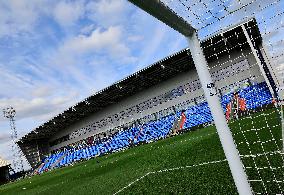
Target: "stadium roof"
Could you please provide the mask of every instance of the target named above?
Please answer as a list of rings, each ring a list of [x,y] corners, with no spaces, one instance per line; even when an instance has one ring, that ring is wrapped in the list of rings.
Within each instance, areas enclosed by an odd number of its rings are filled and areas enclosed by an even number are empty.
[[[0,157],[0,168],[3,167],[9,166],[11,164],[6,160],[5,160]]]
[[[117,103],[123,99],[139,92],[159,83],[167,80],[182,72],[185,72],[194,69],[194,64],[192,58],[188,49],[184,49],[157,62],[143,69],[138,71],[127,77],[99,91],[93,95],[76,104],[38,127],[20,139],[18,143],[30,140],[32,140],[48,138],[59,131],[90,115],[101,110],[110,105]],[[237,26],[230,30],[219,34],[209,39],[203,41],[201,44],[203,48],[207,61],[210,62],[217,60],[221,56],[227,54],[227,50],[237,50],[248,46],[246,43],[246,38],[240,26]],[[255,20],[247,21],[247,29],[252,36],[254,41],[261,44],[261,37]]]

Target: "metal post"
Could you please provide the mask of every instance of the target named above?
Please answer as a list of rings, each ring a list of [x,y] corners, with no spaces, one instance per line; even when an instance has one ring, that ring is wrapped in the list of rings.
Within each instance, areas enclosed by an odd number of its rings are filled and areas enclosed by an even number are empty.
[[[189,46],[194,63],[203,89],[210,109],[218,132],[221,143],[231,171],[235,184],[240,195],[253,195],[242,163],[237,149],[235,144],[230,130],[226,121],[217,91],[211,77],[210,73],[208,69],[208,65],[204,55],[199,41],[196,32],[189,37],[187,37],[189,44]]]
[[[265,43],[263,41],[261,45],[262,46],[262,50],[263,56],[267,62],[267,67],[268,65],[269,71],[273,74],[271,74],[273,79],[276,83],[277,88],[279,89],[281,81],[279,79],[279,74],[278,76],[275,69],[276,65],[273,60],[269,53],[269,51]],[[279,97],[279,92],[278,95]]]
[[[274,98],[278,97],[276,95],[278,94],[275,94],[270,82],[262,66],[262,64],[260,60],[256,50],[253,44],[245,27],[243,23],[241,26],[248,43],[253,54],[257,63],[264,78],[267,84],[271,94],[272,94],[273,98]]]
[[[283,105],[283,101],[281,101],[280,106],[281,121],[282,129],[282,152],[284,155],[284,120]]]

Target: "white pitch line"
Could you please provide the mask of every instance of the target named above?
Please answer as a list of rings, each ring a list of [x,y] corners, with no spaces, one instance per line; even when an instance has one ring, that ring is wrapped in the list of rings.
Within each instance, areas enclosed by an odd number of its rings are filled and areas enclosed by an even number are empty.
[[[199,164],[187,166],[182,167],[178,167],[166,169],[160,170],[159,171],[149,172],[144,175],[141,177],[133,181],[118,191],[113,194],[115,195],[130,187],[130,186],[146,177],[147,176],[151,174],[153,174],[165,172],[177,170],[188,168],[196,167],[198,166],[202,166],[210,164],[214,164],[227,161],[227,159],[223,159],[223,160],[214,161],[201,163]]]

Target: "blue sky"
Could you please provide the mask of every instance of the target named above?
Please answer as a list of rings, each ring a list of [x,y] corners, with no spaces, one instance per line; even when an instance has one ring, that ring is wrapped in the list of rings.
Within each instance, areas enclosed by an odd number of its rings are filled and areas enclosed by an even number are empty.
[[[75,103],[118,80],[170,54],[186,47],[186,41],[181,35],[124,0],[101,0],[93,1],[81,0],[73,1],[65,0],[61,1],[51,0],[0,0],[0,109],[11,105],[17,110],[16,123],[20,136],[24,134]],[[0,116],[0,155],[10,160],[9,145],[10,130],[8,121]]]
[[[187,43],[183,36],[132,5],[125,0],[8,0],[0,0],[0,109],[12,106],[17,110],[16,121],[17,128],[21,136],[62,111],[97,91],[130,74],[162,58],[186,47]],[[277,0],[271,5],[271,0],[255,0],[253,4],[233,14],[221,21],[200,30],[199,34],[202,38],[218,29],[224,28],[229,24],[237,22],[248,16],[256,16],[265,44],[274,58],[277,70],[284,73],[283,43],[284,11],[284,1]],[[10,160],[11,156],[9,142],[10,130],[9,123],[5,118],[0,116],[0,156]],[[162,0],[176,11],[182,13],[185,18],[190,19],[194,26],[199,28],[204,24],[199,24],[188,11],[184,13],[184,7],[174,7],[178,4],[171,4],[172,0]],[[232,11],[240,8],[241,4],[246,4],[252,0],[232,0],[225,0],[224,4]],[[222,6],[212,4],[210,8],[215,17],[223,17]],[[198,7],[192,9],[197,13],[201,14],[205,22],[209,23],[214,21]],[[208,3],[217,1],[203,0]],[[280,15],[276,17],[272,17],[276,14]],[[187,3],[192,1],[183,1]]]

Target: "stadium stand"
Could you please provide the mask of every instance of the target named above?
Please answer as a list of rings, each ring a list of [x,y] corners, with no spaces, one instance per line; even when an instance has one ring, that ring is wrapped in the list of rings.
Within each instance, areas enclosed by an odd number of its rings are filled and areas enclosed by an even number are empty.
[[[172,113],[157,120],[154,120],[144,124],[136,125],[125,130],[119,131],[99,139],[94,139],[94,136],[80,141],[75,144],[72,144],[66,147],[61,148],[55,151],[44,159],[42,164],[36,171],[39,173],[63,166],[67,166],[75,162],[122,150],[139,144],[152,142],[160,139],[164,139],[171,134],[171,130],[173,126],[174,121],[181,115],[181,111],[177,111],[176,113]],[[255,109],[272,103],[272,96],[266,84],[263,82],[261,83],[243,88],[238,91],[239,95],[247,101],[247,110],[255,110]],[[204,102],[197,105],[189,107],[185,110],[186,116],[186,121],[183,127],[184,130],[189,130],[193,127],[212,122],[212,117],[207,102]],[[225,113],[226,106],[233,96],[232,92],[222,96],[222,105]]]
[[[212,118],[199,81],[189,49],[184,49],[153,64],[117,82],[72,106],[22,137],[17,143],[33,169],[43,171],[70,164],[78,160],[121,150],[138,144],[150,142],[167,137],[172,133],[173,123],[177,124],[182,110],[184,110],[187,118],[184,125],[184,129],[192,129],[212,122]],[[241,28],[237,27],[229,31],[222,33],[202,42],[202,46],[214,81],[216,85],[218,94],[222,99],[224,109],[231,98],[234,88],[238,89],[240,97],[245,98],[248,109],[257,108],[269,103],[271,88],[263,83],[265,80],[251,51]],[[261,45],[262,40],[255,22],[248,21],[255,44]]]
[[[183,96],[187,94],[191,94],[201,89],[200,81],[196,80],[193,80],[183,85],[177,87],[168,91],[163,94],[153,98],[148,99],[145,101],[139,104],[126,109],[126,111],[122,111],[113,115],[108,116],[103,119],[99,121],[96,121],[89,125],[85,127],[75,131],[68,135],[65,135],[51,142],[50,145],[51,146],[57,145],[63,142],[74,139],[83,135],[94,132],[98,129],[106,126],[111,123],[117,122],[126,118],[130,117],[135,114],[138,114],[167,102]],[[239,62],[231,65],[224,69],[232,69],[233,75],[237,75],[242,72],[249,70],[249,68],[247,60],[242,60]],[[153,120],[154,119],[161,118],[161,116],[165,116],[165,113],[168,113],[168,111],[173,112],[170,107],[162,110],[157,113],[150,115],[145,116],[144,119],[140,118],[141,122],[143,121],[144,123],[148,120],[146,118]],[[217,81],[221,80],[226,77],[230,77],[230,75],[224,75],[224,71],[217,71],[213,72],[214,76],[213,78]],[[201,99],[198,101],[204,101],[204,97],[202,95],[201,97],[197,97],[193,100],[189,100],[189,104],[192,104],[192,102],[198,103],[197,99]],[[249,78],[240,81],[236,85],[240,85],[244,83],[248,83]],[[219,90],[226,92],[230,88],[234,86],[229,86]],[[246,64],[246,68],[244,68],[244,64]],[[222,95],[222,92],[219,93]]]

